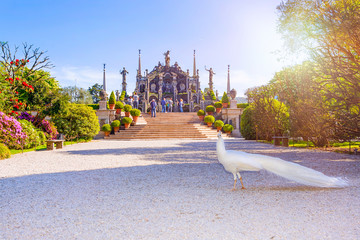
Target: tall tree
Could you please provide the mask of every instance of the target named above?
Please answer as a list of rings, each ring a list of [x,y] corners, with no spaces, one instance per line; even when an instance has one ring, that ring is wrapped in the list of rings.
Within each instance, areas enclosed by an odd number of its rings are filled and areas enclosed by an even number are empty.
[[[289,0],[281,3],[278,7],[280,13],[279,24],[279,29],[290,49],[306,50],[318,64],[321,89],[332,113],[337,117],[338,123],[338,131],[340,135],[349,137],[360,136],[360,37],[360,2],[356,0]]]
[[[91,87],[90,86],[88,90],[91,95],[92,95],[93,103],[98,103],[100,100],[100,92],[103,88],[103,85],[100,85],[97,83],[95,84]]]

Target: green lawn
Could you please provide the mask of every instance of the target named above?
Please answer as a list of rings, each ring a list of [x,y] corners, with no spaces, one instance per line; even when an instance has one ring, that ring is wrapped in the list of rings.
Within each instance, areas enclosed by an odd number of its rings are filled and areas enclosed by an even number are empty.
[[[46,150],[46,144],[45,144],[32,148],[28,149],[24,149],[23,152],[40,151]],[[79,139],[77,143],[77,141],[65,141],[64,145],[70,145],[78,143],[87,142],[92,140],[83,139]],[[22,152],[21,148],[20,150],[10,149],[10,151],[11,155],[18,154],[18,153],[22,153]]]

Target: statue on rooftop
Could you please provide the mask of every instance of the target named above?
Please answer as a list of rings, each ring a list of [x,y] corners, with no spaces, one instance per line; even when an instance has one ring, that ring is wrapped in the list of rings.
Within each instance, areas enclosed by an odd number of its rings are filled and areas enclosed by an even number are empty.
[[[213,68],[207,69],[205,65],[205,70],[208,71],[209,71],[209,86],[210,90],[213,90],[213,75],[215,74],[212,69]]]
[[[170,55],[169,57],[170,51],[168,50],[165,54],[164,52],[165,60],[165,65],[168,67],[170,67]]]

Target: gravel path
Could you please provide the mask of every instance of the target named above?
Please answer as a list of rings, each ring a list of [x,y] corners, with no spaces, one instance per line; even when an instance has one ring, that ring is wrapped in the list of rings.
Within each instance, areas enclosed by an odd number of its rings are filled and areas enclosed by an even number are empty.
[[[242,173],[246,190],[231,191],[233,180],[231,173],[226,173],[217,161],[215,140],[200,141],[184,140],[138,141],[96,141],[68,146],[61,150],[32,152],[16,155],[9,159],[0,162],[0,239],[213,239],[360,239],[360,156],[352,156],[326,152],[284,148],[238,139],[225,140],[226,148],[275,156],[307,166],[331,176],[338,176],[347,178],[352,186],[342,189],[325,189],[303,186],[265,172],[246,172]]]

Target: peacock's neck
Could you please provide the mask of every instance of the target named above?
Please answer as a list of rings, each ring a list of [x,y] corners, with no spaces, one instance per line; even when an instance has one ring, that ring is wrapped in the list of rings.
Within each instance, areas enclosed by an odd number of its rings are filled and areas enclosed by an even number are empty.
[[[218,159],[221,163],[222,161],[222,156],[225,156],[223,155],[227,152],[226,151],[223,139],[222,137],[219,137],[217,141],[217,151]]]

